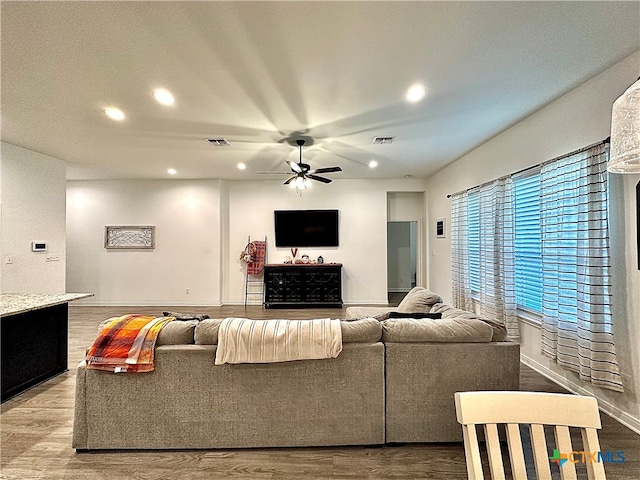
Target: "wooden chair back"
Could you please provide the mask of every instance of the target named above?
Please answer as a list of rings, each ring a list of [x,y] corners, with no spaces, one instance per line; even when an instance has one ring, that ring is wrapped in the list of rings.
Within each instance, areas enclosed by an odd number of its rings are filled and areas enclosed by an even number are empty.
[[[506,479],[498,428],[499,423],[505,425],[512,479],[528,479],[520,427],[523,423],[528,425],[537,480],[551,480],[551,462],[558,463],[562,480],[577,479],[575,464],[579,461],[584,462],[589,480],[605,480],[604,465],[596,452],[600,452],[597,430],[602,428],[596,398],[576,395],[530,392],[479,391],[475,392],[459,392],[455,394],[455,404],[458,422],[462,424],[468,476],[469,480],[484,480],[482,461],[476,426],[483,425],[489,467],[492,479]],[[583,446],[576,451],[593,453],[582,458],[574,458],[569,426],[580,429]],[[544,425],[553,426],[555,441],[554,452],[548,452]]]

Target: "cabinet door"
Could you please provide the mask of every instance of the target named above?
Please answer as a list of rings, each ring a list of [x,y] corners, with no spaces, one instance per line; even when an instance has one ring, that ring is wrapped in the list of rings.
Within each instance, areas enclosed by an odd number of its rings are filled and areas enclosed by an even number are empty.
[[[303,284],[302,271],[298,270],[290,270],[285,272],[285,301],[290,302],[297,302],[302,301],[303,297],[302,293],[303,289]]]
[[[339,268],[332,268],[325,271],[323,277],[323,301],[328,302],[341,302],[341,272]]]
[[[281,302],[285,301],[285,272],[271,269],[265,270],[265,283],[266,287],[265,298],[265,302]]]

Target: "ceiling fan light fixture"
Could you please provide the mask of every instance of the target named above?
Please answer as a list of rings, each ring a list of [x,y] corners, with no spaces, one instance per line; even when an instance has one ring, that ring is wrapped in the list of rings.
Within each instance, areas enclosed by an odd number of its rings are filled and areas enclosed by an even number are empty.
[[[610,160],[607,168],[609,172],[626,174],[640,173],[640,78],[634,83],[614,102],[612,109],[612,115],[610,145]]]

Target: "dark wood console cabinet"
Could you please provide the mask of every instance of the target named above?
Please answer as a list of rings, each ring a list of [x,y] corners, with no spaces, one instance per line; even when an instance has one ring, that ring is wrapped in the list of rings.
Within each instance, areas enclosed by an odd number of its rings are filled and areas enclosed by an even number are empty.
[[[265,293],[264,308],[342,308],[342,285],[341,274],[342,264],[288,264],[266,265],[264,271]]]

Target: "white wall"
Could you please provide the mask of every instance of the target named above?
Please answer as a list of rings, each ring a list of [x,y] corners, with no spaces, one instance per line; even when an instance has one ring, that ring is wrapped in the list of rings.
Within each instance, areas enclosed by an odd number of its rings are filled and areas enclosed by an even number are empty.
[[[66,164],[57,159],[2,142],[0,146],[1,150],[1,235],[2,293],[65,293],[65,259],[66,255],[65,232]],[[48,243],[48,252],[32,252],[31,247],[32,241],[43,241]],[[46,262],[46,255],[59,255],[59,261]],[[6,256],[11,256],[12,264],[6,264]]]
[[[307,253],[312,259],[322,255],[325,262],[343,263],[343,302],[350,303],[387,304],[387,267],[386,263],[387,191],[424,191],[424,181],[410,179],[393,181],[337,180],[330,185],[315,185],[300,196],[290,189],[283,187],[281,182],[264,181],[238,182],[227,182],[229,193],[229,239],[230,251],[226,258],[223,303],[228,304],[243,303],[244,269],[238,259],[249,235],[255,239],[262,239],[266,233],[268,240],[268,263],[282,263],[287,255],[292,255],[289,248],[275,248],[273,211],[281,209],[339,209],[340,246],[332,248],[301,248],[297,256]]]
[[[640,75],[640,51],[639,51],[525,119],[429,178],[427,185],[428,223],[433,224],[437,218],[450,218],[450,202],[446,195],[460,191],[603,140],[610,135],[611,105]],[[536,325],[521,323],[522,360],[575,392],[596,394],[604,410],[640,432],[640,293],[640,272],[637,268],[635,217],[635,187],[640,175],[620,176],[611,175],[610,189],[611,215],[611,247],[613,266],[613,321],[618,358],[626,391],[622,394],[591,387],[579,381],[576,375],[560,368],[540,353],[540,330]],[[450,238],[443,242],[435,238],[435,232],[430,232],[429,247],[434,254],[430,259],[430,288],[440,294],[448,301],[451,297],[451,260]]]
[[[221,296],[220,180],[112,180],[108,181],[69,181],[67,189],[67,246],[69,251],[67,266],[67,288],[71,291],[94,292],[95,296],[82,302],[86,304],[113,305],[219,305]],[[151,250],[108,250],[104,248],[104,230],[106,225],[154,225],[156,229],[155,249]]]
[[[393,181],[336,180],[330,185],[317,185],[300,196],[279,181],[147,180],[68,181],[67,192],[68,289],[92,292],[96,295],[82,303],[102,305],[200,305],[239,304],[244,302],[244,268],[238,259],[249,235],[254,239],[268,238],[268,262],[280,264],[290,252],[288,248],[275,248],[273,211],[277,209],[339,209],[340,247],[300,249],[299,256],[307,252],[313,259],[322,254],[326,262],[343,263],[343,300],[347,303],[387,303],[386,247],[387,191],[424,191],[424,180],[409,179]],[[135,251],[109,250],[104,249],[104,229],[105,225],[156,225],[156,249]]]

